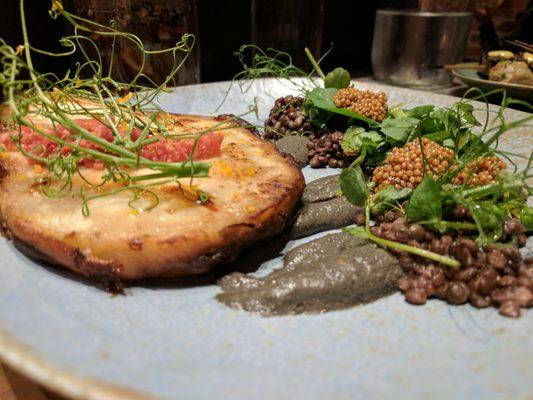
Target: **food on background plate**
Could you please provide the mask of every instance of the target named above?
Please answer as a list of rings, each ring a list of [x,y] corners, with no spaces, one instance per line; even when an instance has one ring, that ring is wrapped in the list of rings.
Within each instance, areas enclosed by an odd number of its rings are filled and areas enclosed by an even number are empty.
[[[489,79],[492,81],[524,85],[533,86],[533,73],[530,68],[525,62],[519,61],[502,61],[489,70]]]
[[[532,70],[533,64],[533,55],[527,51],[515,54],[507,50],[494,50],[486,53],[483,58],[485,70],[484,74],[492,81],[533,86],[533,74]]]
[[[515,54],[508,50],[493,50],[489,51],[483,55],[482,59],[488,71],[489,70],[501,61],[511,61],[515,59]]]

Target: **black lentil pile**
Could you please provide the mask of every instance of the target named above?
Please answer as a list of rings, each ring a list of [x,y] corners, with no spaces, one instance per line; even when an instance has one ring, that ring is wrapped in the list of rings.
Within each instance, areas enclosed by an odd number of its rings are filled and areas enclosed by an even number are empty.
[[[268,119],[264,122],[265,129],[264,137],[268,139],[278,139],[288,134],[294,133],[301,134],[308,134],[314,131],[312,124],[307,120],[301,109],[304,100],[303,97],[297,97],[290,95],[284,97],[278,98],[275,102],[269,114]]]
[[[390,211],[375,217],[376,225],[370,229],[375,236],[429,250],[436,253],[454,258],[461,263],[461,268],[455,269],[440,266],[430,260],[416,256],[397,249],[389,249],[398,256],[405,275],[398,283],[400,289],[409,303],[419,305],[425,304],[428,298],[437,298],[455,305],[470,303],[479,309],[491,306],[497,307],[502,315],[515,318],[519,317],[521,313],[520,309],[533,306],[533,258],[523,259],[518,248],[511,245],[487,245],[481,248],[471,239],[458,234],[454,235],[449,234],[439,235],[415,223],[408,223],[401,211]],[[503,242],[514,236],[519,246],[524,246],[526,241],[525,229],[518,219],[513,218],[506,221],[503,228],[504,233]],[[453,213],[459,218],[468,218],[468,209],[459,207]]]
[[[344,133],[340,131],[334,131],[332,132],[313,133],[308,136],[310,143],[307,144],[309,165],[313,168],[319,168],[327,166],[334,168],[344,168],[348,167],[354,158],[346,155],[341,148],[341,143],[344,137]]]

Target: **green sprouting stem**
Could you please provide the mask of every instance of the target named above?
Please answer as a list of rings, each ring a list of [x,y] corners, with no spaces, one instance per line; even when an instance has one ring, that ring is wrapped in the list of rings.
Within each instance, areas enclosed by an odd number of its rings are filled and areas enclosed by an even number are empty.
[[[447,230],[448,229],[456,230],[471,231],[477,231],[477,227],[476,224],[471,223],[467,222],[447,221],[441,220],[440,222],[439,220],[439,225]]]
[[[483,197],[492,194],[500,192],[500,193],[508,191],[512,189],[519,188],[523,186],[523,182],[521,180],[517,180],[508,183],[504,183],[498,182],[486,185],[474,187],[473,188],[464,190],[462,194],[465,197]]]
[[[351,227],[345,229],[348,233],[358,237],[368,239],[380,245],[405,251],[409,253],[429,259],[453,268],[459,268],[461,264],[457,260],[426,250],[401,243],[381,238],[374,235],[370,232],[360,227]]]
[[[308,48],[306,46],[304,50],[314,69],[320,77],[321,79],[325,80],[326,77],[324,73],[315,59]]]
[[[360,155],[354,161],[351,166],[355,166],[359,165],[363,162],[366,157],[367,152],[367,148],[365,147],[363,147],[363,149]]]
[[[409,253],[435,261],[453,268],[458,268],[462,265],[457,260],[423,249],[378,237],[371,233],[370,228],[370,205],[366,203],[365,210],[365,228],[357,227],[352,227],[344,229],[350,234],[359,237],[368,239],[380,245],[405,251]]]

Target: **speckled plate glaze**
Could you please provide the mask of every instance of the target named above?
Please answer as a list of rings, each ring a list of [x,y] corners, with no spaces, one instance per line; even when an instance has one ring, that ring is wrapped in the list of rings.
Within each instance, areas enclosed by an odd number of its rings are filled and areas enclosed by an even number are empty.
[[[440,301],[431,301],[424,307],[410,306],[397,294],[368,305],[324,314],[266,318],[226,308],[214,299],[220,288],[210,283],[179,282],[140,284],[126,289],[126,295],[113,296],[65,272],[34,263],[20,253],[6,240],[0,238],[0,355],[3,360],[40,382],[69,396],[91,399],[128,399],[145,398],[168,399],[419,399],[533,399],[533,320],[531,310],[518,320],[503,319],[495,309],[478,310],[469,306],[451,307]],[[169,112],[202,114],[243,113],[257,96],[260,113],[258,120],[254,115],[245,118],[258,123],[265,118],[275,97],[294,92],[287,81],[267,80],[253,83],[243,95],[235,84],[222,107],[216,111],[230,83],[220,83],[182,87],[158,99]],[[365,83],[357,86],[386,92],[392,105],[401,103],[408,107],[424,104],[451,105],[457,98],[375,84]],[[303,241],[278,244],[274,239],[262,252],[251,252],[237,262],[242,266],[260,265],[258,275],[281,265],[279,255]],[[501,140],[502,147],[527,154],[533,147],[533,131],[519,128]],[[305,169],[306,180],[339,171]],[[509,119],[524,118],[524,113],[510,110],[505,113]]]

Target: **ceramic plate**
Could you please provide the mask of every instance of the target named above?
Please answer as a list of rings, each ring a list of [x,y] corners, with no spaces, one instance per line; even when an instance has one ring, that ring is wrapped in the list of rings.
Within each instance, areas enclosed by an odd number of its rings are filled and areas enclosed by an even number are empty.
[[[468,306],[452,307],[440,301],[429,301],[425,307],[408,306],[399,293],[365,306],[323,314],[265,318],[227,308],[213,299],[220,289],[208,280],[142,284],[126,288],[126,295],[113,296],[63,271],[38,264],[23,256],[6,240],[0,238],[0,355],[3,360],[41,383],[69,396],[91,399],[126,399],[145,398],[168,399],[389,399],[482,399],[533,399],[533,315],[530,310],[517,321],[501,317],[494,308],[478,310]],[[253,83],[243,95],[235,84],[222,107],[216,111],[230,83],[219,83],[182,87],[160,98],[161,105],[169,112],[205,114],[243,113],[257,96],[260,114],[245,117],[260,124],[276,97],[291,93],[292,86],[286,81],[267,80]],[[451,105],[457,98],[364,82],[360,87],[386,91],[392,104],[411,106],[426,104]],[[261,251],[249,252],[235,264],[259,270],[255,273],[262,274],[281,265],[280,255],[302,241],[279,243],[274,239]],[[509,150],[529,153],[533,146],[533,134],[525,128],[506,135],[500,144]],[[339,171],[304,169],[307,180]],[[526,114],[510,110],[506,114],[509,119],[523,118]]]
[[[457,78],[467,85],[473,87],[477,87],[485,91],[490,91],[496,89],[504,89],[508,95],[531,101],[533,98],[533,86],[529,86],[520,84],[516,84],[499,82],[489,80],[482,77],[479,72],[471,68],[479,63],[464,63],[458,65],[452,69],[452,74]]]

